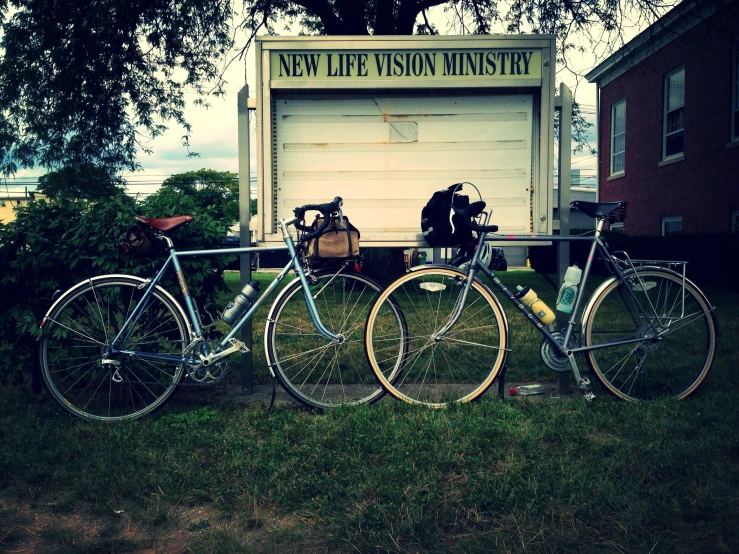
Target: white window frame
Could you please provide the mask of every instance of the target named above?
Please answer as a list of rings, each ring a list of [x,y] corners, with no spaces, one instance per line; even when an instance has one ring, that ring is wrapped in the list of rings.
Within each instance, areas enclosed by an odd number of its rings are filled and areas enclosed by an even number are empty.
[[[683,71],[683,83],[685,83],[685,67],[682,66],[665,75],[664,82],[663,123],[663,141],[662,156],[663,160],[672,159],[678,157],[683,156],[685,147],[684,139],[685,135],[685,88],[683,91],[683,105],[668,112],[669,92],[669,78]],[[683,132],[683,148],[681,152],[667,155],[667,141],[668,135],[672,135]],[[682,128],[668,133],[668,114],[679,109],[683,109],[682,122]]]
[[[682,223],[683,219],[682,216],[673,216],[671,217],[663,217],[661,221],[661,232],[662,236],[669,236],[667,235],[682,233]],[[666,223],[675,223],[680,222],[680,231],[676,232],[666,233],[665,231]]]
[[[618,101],[613,104],[611,110],[611,138],[610,145],[611,143],[610,152],[610,176],[620,175],[625,173],[625,130],[626,108],[626,98]],[[624,150],[618,153],[614,152],[616,135],[615,132],[615,122],[616,118],[615,116],[616,108],[623,104],[624,111],[624,129],[619,135],[624,134]],[[623,167],[615,172],[614,169],[614,158],[616,154],[624,154],[624,158]]]
[[[735,37],[733,44],[732,67],[732,101],[731,124],[731,138],[732,142],[739,141],[739,37]]]
[[[622,222],[619,222],[615,223],[611,223],[609,226],[610,231],[623,233],[624,231],[624,223]]]

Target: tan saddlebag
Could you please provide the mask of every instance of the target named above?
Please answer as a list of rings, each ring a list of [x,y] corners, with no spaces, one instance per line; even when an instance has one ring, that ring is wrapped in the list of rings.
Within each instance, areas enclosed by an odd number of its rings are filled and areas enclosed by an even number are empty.
[[[333,217],[330,223],[320,236],[307,242],[305,256],[309,263],[316,263],[325,260],[347,259],[357,257],[359,253],[359,243],[360,233],[345,216],[341,225],[337,217]],[[322,224],[324,218],[318,217],[314,222],[311,228],[316,229]]]

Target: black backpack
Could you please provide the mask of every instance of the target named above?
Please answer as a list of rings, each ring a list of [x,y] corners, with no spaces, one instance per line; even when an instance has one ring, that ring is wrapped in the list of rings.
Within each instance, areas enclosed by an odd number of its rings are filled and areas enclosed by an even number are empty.
[[[472,240],[472,232],[464,221],[463,214],[464,210],[469,204],[469,197],[454,192],[460,188],[462,184],[455,184],[446,189],[435,192],[422,211],[421,218],[421,227],[425,240],[431,247],[453,247]]]

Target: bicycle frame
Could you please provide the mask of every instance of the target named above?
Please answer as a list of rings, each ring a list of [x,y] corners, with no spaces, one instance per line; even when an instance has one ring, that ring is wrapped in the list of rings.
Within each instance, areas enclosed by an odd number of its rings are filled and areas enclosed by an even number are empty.
[[[111,353],[172,362],[192,362],[188,357],[169,354],[158,354],[126,350],[118,350],[114,347],[121,341],[125,341],[132,331],[136,322],[149,302],[152,293],[171,265],[176,273],[192,328],[191,342],[202,339],[202,320],[187,286],[179,258],[240,254],[250,252],[288,250],[290,260],[274,279],[265,291],[261,293],[232,327],[220,344],[220,348],[213,361],[239,350],[247,348],[235,338],[244,325],[249,321],[291,269],[295,271],[305,292],[305,301],[311,318],[318,332],[330,339],[340,341],[341,337],[328,330],[322,322],[309,287],[308,281],[294,242],[287,229],[296,219],[281,219],[278,224],[282,232],[286,247],[251,247],[208,250],[198,250],[177,252],[170,238],[163,236],[159,237],[166,242],[169,256],[154,278],[145,281],[146,289],[143,295],[111,344]]]
[[[491,237],[486,233],[480,233],[475,251],[469,266],[468,278],[451,315],[441,328],[434,333],[432,338],[439,339],[452,328],[462,313],[470,287],[478,270],[485,274],[560,354],[567,357],[570,363],[577,383],[581,384],[581,377],[574,358],[575,354],[608,347],[643,342],[645,337],[616,340],[591,346],[568,347],[575,328],[577,317],[591,270],[596,251],[600,253],[609,271],[626,284],[625,274],[616,264],[601,237],[604,220],[598,218],[594,235],[580,236],[540,235],[512,235]],[[495,271],[489,269],[479,262],[479,254],[484,241],[501,241],[507,242],[540,241],[591,241],[591,246],[561,346],[546,326],[495,276]],[[658,336],[659,332],[654,326],[630,287],[625,288],[648,323],[654,336]],[[486,221],[489,214],[483,212]]]

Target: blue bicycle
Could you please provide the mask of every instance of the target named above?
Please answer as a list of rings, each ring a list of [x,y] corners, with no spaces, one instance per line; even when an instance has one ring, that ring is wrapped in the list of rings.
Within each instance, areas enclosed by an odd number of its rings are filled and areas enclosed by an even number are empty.
[[[85,280],[58,297],[41,322],[43,336],[39,344],[40,367],[46,386],[55,400],[66,410],[81,418],[100,421],[129,420],[148,414],[162,405],[180,385],[215,383],[224,377],[230,354],[249,351],[237,337],[240,330],[292,269],[295,277],[276,298],[266,319],[264,345],[269,371],[294,398],[310,407],[321,409],[377,401],[384,393],[368,367],[364,347],[364,330],[367,313],[383,289],[370,278],[353,272],[354,260],[345,260],[330,270],[315,270],[301,260],[302,246],[322,234],[333,218],[342,219],[342,198],[336,197],[333,202],[296,208],[294,217],[277,222],[287,247],[237,248],[178,252],[167,234],[187,224],[193,217],[137,218],[154,240],[165,242],[168,257],[156,275],[148,279],[126,275],[105,275]],[[220,341],[209,340],[179,261],[183,257],[225,255],[287,248],[291,259],[259,297],[257,282],[249,283],[223,313],[223,319],[233,327]],[[185,307],[159,283],[170,268],[176,272]],[[397,310],[394,324],[382,331],[393,337],[406,333],[402,315]],[[324,215],[315,229],[304,224],[307,211],[316,211]],[[296,245],[287,229],[291,224],[303,232]]]

